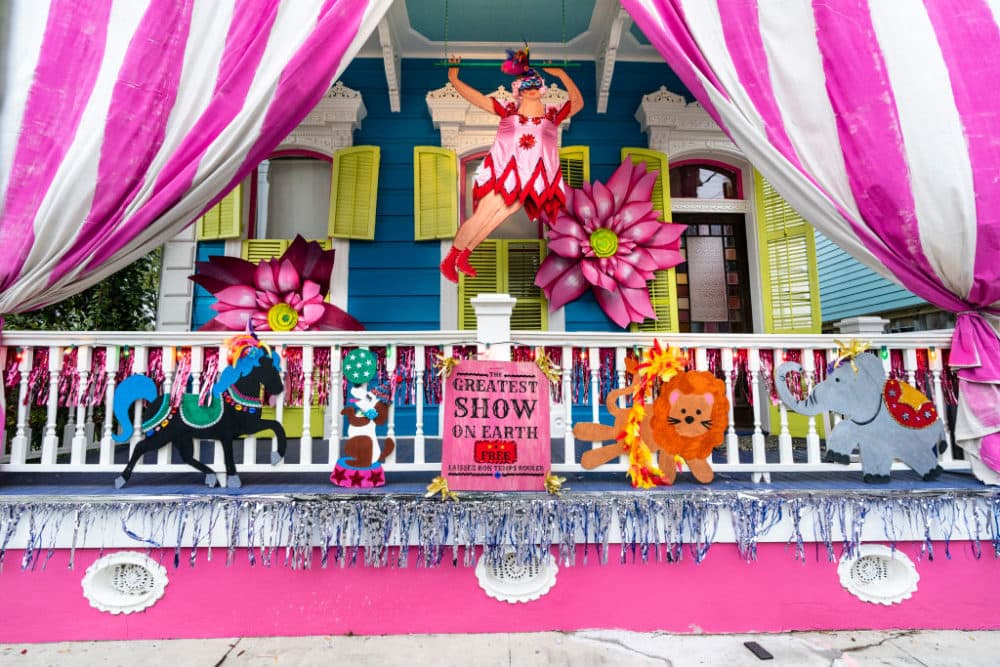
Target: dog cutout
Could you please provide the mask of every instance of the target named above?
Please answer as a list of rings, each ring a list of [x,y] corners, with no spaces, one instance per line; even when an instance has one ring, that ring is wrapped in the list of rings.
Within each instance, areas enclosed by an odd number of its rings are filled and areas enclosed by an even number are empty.
[[[383,425],[387,422],[389,405],[374,392],[367,389],[366,385],[356,385],[350,390],[352,407],[345,407],[340,413],[348,418],[347,440],[344,444],[344,462],[354,468],[367,468],[376,463],[382,464],[394,450],[394,440],[386,437],[384,447],[380,447],[376,432],[376,426]]]

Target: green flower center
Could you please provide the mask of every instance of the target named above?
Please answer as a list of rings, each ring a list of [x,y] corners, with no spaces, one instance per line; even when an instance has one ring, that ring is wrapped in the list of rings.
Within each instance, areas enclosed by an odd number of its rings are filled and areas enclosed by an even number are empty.
[[[591,233],[589,240],[591,248],[596,256],[600,258],[605,258],[614,256],[617,252],[618,248],[618,238],[615,232],[610,229],[604,228],[600,228]]]
[[[286,303],[278,303],[270,308],[267,316],[269,325],[272,331],[290,331],[294,329],[298,322],[298,315],[294,308]]]

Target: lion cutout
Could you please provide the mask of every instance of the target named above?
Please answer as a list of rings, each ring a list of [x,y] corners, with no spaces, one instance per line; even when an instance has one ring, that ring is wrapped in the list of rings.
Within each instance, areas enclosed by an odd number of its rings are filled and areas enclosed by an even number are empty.
[[[724,383],[708,371],[688,371],[677,374],[662,386],[653,406],[652,413],[645,418],[642,424],[642,437],[652,450],[659,450],[658,465],[664,476],[664,483],[672,484],[676,476],[674,457],[679,457],[686,462],[696,480],[707,485],[715,478],[709,461],[712,449],[722,443],[728,424],[729,406]]]

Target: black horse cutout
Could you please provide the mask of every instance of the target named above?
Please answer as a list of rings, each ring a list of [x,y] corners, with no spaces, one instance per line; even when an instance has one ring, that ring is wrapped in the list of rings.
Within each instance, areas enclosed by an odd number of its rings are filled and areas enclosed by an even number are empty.
[[[204,439],[220,440],[224,454],[228,487],[241,487],[241,481],[236,470],[233,451],[234,439],[270,429],[274,432],[278,440],[277,452],[272,452],[271,463],[276,465],[283,459],[286,451],[286,435],[280,422],[262,419],[261,387],[269,395],[281,394],[284,389],[280,374],[280,356],[251,336],[238,336],[230,345],[230,365],[222,371],[212,391],[213,397],[210,405],[200,406],[198,394],[184,394],[179,406],[170,406],[169,396],[157,395],[156,385],[148,376],[137,374],[127,377],[116,389],[114,397],[114,412],[124,431],[112,437],[118,442],[126,442],[134,432],[129,407],[140,398],[150,402],[143,412],[141,429],[146,437],[137,444],[127,465],[115,482],[117,488],[125,487],[135,466],[147,452],[155,451],[169,442],[173,444],[185,462],[206,474],[206,485],[213,488],[217,483],[217,476],[213,470],[194,456],[194,441]]]

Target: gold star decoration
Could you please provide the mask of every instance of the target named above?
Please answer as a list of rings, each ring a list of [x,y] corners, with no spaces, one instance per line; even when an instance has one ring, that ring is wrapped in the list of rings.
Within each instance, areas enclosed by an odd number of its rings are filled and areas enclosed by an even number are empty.
[[[558,476],[550,472],[546,475],[545,484],[546,491],[550,494],[560,496],[563,490],[563,484],[567,478]]]
[[[460,360],[454,357],[449,357],[442,354],[436,354],[434,357],[434,368],[438,369],[437,375],[442,378],[448,378],[455,368],[460,362]]]
[[[425,498],[429,498],[440,492],[442,501],[449,499],[458,502],[459,498],[457,494],[449,490],[447,482],[442,476],[436,476],[427,487]]]
[[[835,339],[834,342],[839,347],[837,351],[838,355],[834,362],[834,367],[838,366],[843,360],[849,360],[855,373],[858,373],[858,368],[854,361],[855,357],[872,347],[870,342],[861,342],[855,339],[851,339],[849,343],[845,345],[842,341]]]

